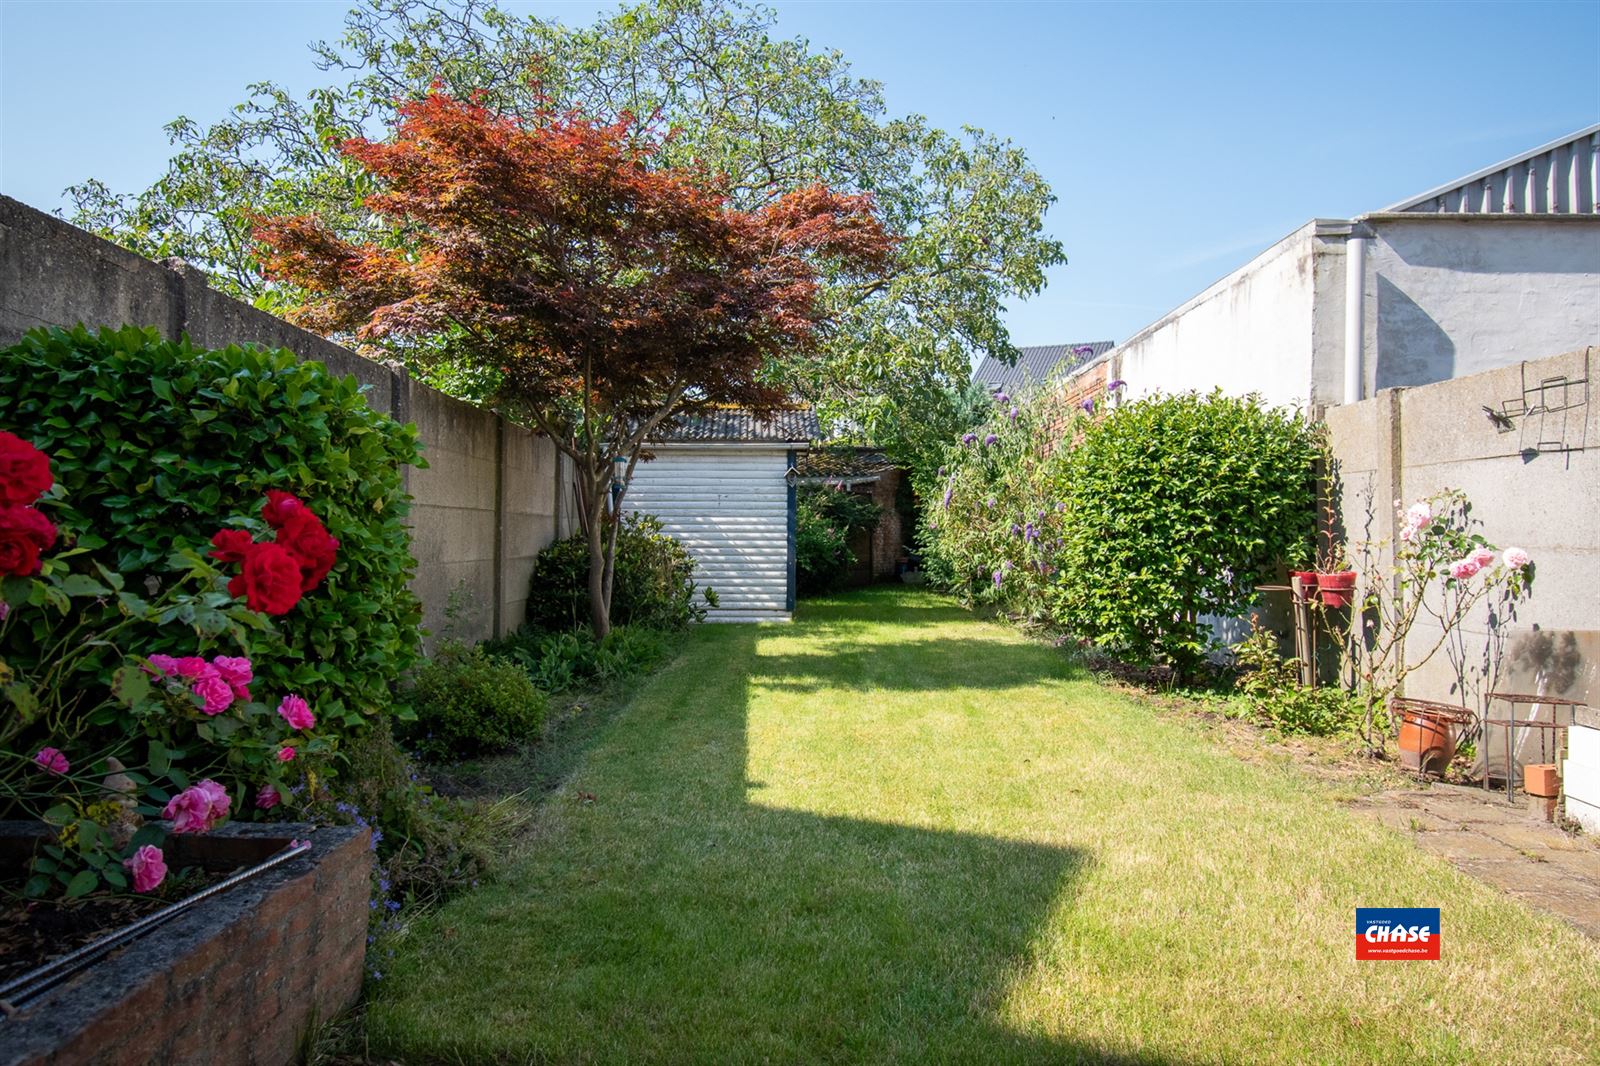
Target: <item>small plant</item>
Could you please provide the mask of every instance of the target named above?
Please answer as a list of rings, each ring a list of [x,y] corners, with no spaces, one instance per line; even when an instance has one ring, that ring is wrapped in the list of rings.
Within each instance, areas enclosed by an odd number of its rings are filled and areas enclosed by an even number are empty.
[[[637,626],[618,626],[603,640],[596,641],[587,629],[558,633],[545,633],[526,627],[506,636],[483,642],[480,647],[489,654],[515,663],[525,671],[537,687],[547,693],[559,693],[580,683],[603,682],[645,671],[665,657],[668,649],[667,634],[663,631]]]
[[[470,756],[500,751],[536,735],[544,722],[547,706],[546,696],[536,689],[526,670],[516,663],[489,655],[480,647],[468,647],[457,642],[445,642],[434,657],[417,670],[411,695],[415,721],[408,725],[407,733],[420,753],[434,759]]]
[[[1360,720],[1361,703],[1339,688],[1310,688],[1300,683],[1301,660],[1280,655],[1278,636],[1252,622],[1252,634],[1234,647],[1236,661],[1243,671],[1237,685],[1257,721],[1290,734],[1330,736],[1351,732]]]

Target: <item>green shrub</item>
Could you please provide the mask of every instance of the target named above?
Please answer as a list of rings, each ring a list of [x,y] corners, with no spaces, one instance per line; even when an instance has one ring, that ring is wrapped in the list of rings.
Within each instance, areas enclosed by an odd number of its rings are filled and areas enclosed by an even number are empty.
[[[636,626],[618,626],[602,640],[597,641],[587,629],[556,633],[542,632],[526,626],[507,636],[486,641],[481,646],[487,653],[516,663],[526,672],[537,687],[546,692],[557,693],[581,683],[602,682],[646,671],[666,656],[668,649],[668,634],[664,631]]]
[[[414,429],[368,407],[354,377],[332,375],[321,363],[297,361],[292,352],[233,347],[213,351],[161,340],[156,331],[130,328],[93,334],[81,328],[33,331],[0,354],[0,427],[24,435],[52,458],[60,495],[51,513],[64,539],[86,550],[75,565],[100,564],[127,577],[129,588],[167,581],[167,561],[178,547],[204,551],[216,530],[258,522],[266,490],[282,489],[303,499],[339,541],[337,562],[321,585],[287,614],[272,619],[283,647],[254,659],[257,689],[270,693],[297,693],[311,703],[324,732],[356,727],[391,709],[395,679],[411,666],[418,650],[419,603],[408,587],[415,565],[409,550],[402,468],[420,462]],[[139,653],[199,654],[193,627],[150,628]],[[104,628],[120,618],[117,600],[108,598],[97,608],[104,617],[81,619],[89,629]],[[217,649],[249,656],[251,648]],[[23,650],[0,648],[5,659]]]
[[[801,593],[825,592],[837,587],[847,576],[856,559],[849,547],[849,539],[857,530],[874,528],[882,517],[882,509],[867,497],[828,486],[802,488],[797,495],[796,550],[797,587]]]
[[[546,696],[535,688],[525,669],[513,662],[492,656],[483,649],[447,641],[435,656],[417,669],[410,698],[416,720],[407,726],[407,735],[420,753],[432,758],[464,757],[500,751],[534,736],[543,724],[547,706]]]
[[[664,533],[659,519],[637,513],[627,516],[618,535],[611,609],[612,625],[677,629],[704,618],[705,606],[695,598],[694,560],[676,539]],[[526,622],[535,629],[560,631],[589,624],[588,547],[581,532],[547,547],[537,556],[527,599]],[[704,589],[704,602],[715,605],[715,592]]]
[[[1297,411],[1265,407],[1257,397],[1231,397],[1221,393],[1158,395],[1113,409],[1103,420],[1084,422],[1081,439],[1067,453],[1063,482],[1066,522],[1058,564],[1061,577],[1053,613],[1074,631],[1137,663],[1164,659],[1182,676],[1193,671],[1213,645],[1203,615],[1237,616],[1253,601],[1257,580],[1279,561],[1299,563],[1309,559],[1315,526],[1314,465],[1319,451],[1316,433]]]
[[[1353,733],[1361,720],[1362,702],[1339,687],[1308,688],[1299,682],[1301,660],[1280,655],[1277,635],[1253,625],[1251,636],[1233,647],[1237,664],[1243,671],[1236,686],[1255,719],[1287,733],[1329,736]]]

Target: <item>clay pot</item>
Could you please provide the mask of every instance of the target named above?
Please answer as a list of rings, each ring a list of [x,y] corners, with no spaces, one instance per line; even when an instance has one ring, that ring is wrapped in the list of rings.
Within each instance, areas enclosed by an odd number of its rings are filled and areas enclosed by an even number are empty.
[[[1524,764],[1524,790],[1527,795],[1535,797],[1550,798],[1558,796],[1560,781],[1555,764]]]
[[[1456,742],[1452,729],[1452,718],[1448,715],[1406,708],[1400,710],[1401,722],[1398,739],[1400,765],[1409,770],[1442,775],[1456,752]]]
[[[1332,573],[1324,573],[1317,575],[1317,589],[1323,604],[1328,607],[1347,607],[1353,602],[1353,592],[1357,576],[1356,571],[1343,571]]]
[[[1313,571],[1292,571],[1290,579],[1299,579],[1301,594],[1304,598],[1308,599],[1316,595],[1318,584],[1318,574]]]

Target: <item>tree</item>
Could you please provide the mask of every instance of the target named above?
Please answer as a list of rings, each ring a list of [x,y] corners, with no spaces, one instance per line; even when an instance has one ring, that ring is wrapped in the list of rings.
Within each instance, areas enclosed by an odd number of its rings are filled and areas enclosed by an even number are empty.
[[[456,364],[474,367],[495,383],[495,400],[542,430],[576,463],[582,520],[590,551],[589,588],[593,629],[602,637],[607,631],[621,498],[610,493],[616,459],[626,460],[625,485],[651,433],[670,419],[721,403],[768,411],[786,399],[785,389],[764,372],[775,357],[799,358],[817,350],[828,307],[819,297],[819,265],[870,290],[889,262],[892,242],[877,221],[870,195],[840,195],[814,184],[751,210],[739,209],[698,169],[658,165],[663,143],[643,136],[629,116],[602,126],[574,113],[545,110],[517,119],[436,91],[403,107],[393,141],[351,137],[342,148],[379,189],[366,197],[368,240],[349,241],[312,215],[261,221],[256,230],[267,275],[309,294],[291,317],[320,332],[392,339]]]
[[[819,182],[840,193],[873,193],[885,228],[901,237],[896,271],[865,288],[823,266],[819,298],[835,324],[815,351],[775,366],[785,384],[812,401],[827,420],[862,437],[891,442],[917,436],[928,406],[943,404],[942,391],[966,383],[976,356],[1015,357],[1001,317],[1006,301],[1041,291],[1047,268],[1065,261],[1060,244],[1044,232],[1044,215],[1054,197],[1020,148],[977,129],[943,132],[919,115],[889,116],[880,84],[855,77],[842,54],[778,35],[773,11],[732,0],[649,0],[580,28],[510,14],[478,1],[365,0],[348,15],[342,39],[313,45],[314,58],[334,82],[302,101],[271,83],[256,84],[233,116],[207,128],[181,118],[167,128],[178,150],[165,176],[143,193],[126,197],[93,180],[73,189],[74,221],[146,255],[181,256],[214,273],[221,288],[273,310],[298,301],[258,275],[249,220],[260,215],[315,214],[336,234],[362,238],[360,200],[371,188],[366,174],[332,146],[349,137],[391,126],[396,101],[417,98],[438,78],[457,99],[481,91],[483,105],[501,113],[531,117],[545,107],[641,116],[632,133],[657,122],[676,131],[654,158],[663,165],[697,165],[725,177],[724,190],[735,206],[753,211]],[[432,382],[475,400],[489,387],[470,368],[433,359],[426,370]]]

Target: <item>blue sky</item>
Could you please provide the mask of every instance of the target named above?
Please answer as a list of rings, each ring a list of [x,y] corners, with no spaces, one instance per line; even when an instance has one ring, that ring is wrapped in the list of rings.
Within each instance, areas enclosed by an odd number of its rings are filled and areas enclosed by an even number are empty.
[[[883,81],[893,110],[922,113],[949,129],[970,123],[1011,138],[1025,148],[1060,198],[1047,222],[1070,256],[1041,296],[1010,308],[1008,321],[1017,344],[1125,338],[1311,217],[1344,217],[1376,209],[1600,120],[1600,3],[1506,4],[1249,4],[799,3],[777,3],[780,30],[844,51],[860,74]],[[0,191],[38,207],[54,210],[66,185],[95,175],[121,190],[141,189],[161,173],[168,153],[161,125],[180,113],[204,122],[221,116],[252,80],[271,79],[300,92],[323,82],[305,50],[308,40],[337,36],[346,5],[340,2],[88,3],[0,1]],[[609,3],[506,4],[583,23]]]

